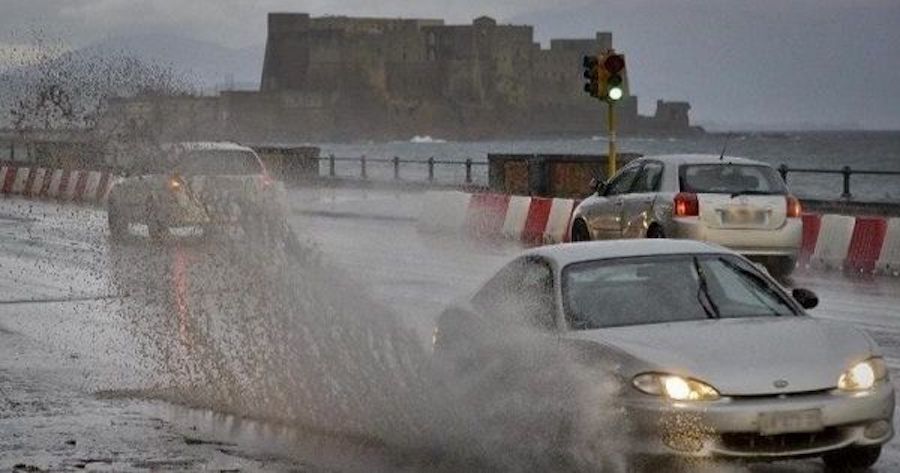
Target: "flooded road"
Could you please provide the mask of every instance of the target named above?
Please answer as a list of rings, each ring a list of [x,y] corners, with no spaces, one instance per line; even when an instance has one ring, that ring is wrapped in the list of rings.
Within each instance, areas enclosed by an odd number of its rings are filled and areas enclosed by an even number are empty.
[[[0,204],[0,289],[0,394],[0,470],[31,466],[44,469],[178,470],[321,471],[451,471],[495,469],[497,465],[456,453],[453,420],[429,395],[423,374],[429,353],[432,323],[444,305],[474,289],[518,250],[515,246],[464,242],[450,237],[422,237],[411,223],[387,219],[344,219],[292,214],[287,222],[299,245],[292,247],[272,233],[261,239],[183,236],[155,246],[139,235],[115,246],[108,243],[105,211],[5,198]],[[891,279],[857,280],[840,276],[800,275],[794,284],[815,290],[823,301],[813,315],[847,321],[865,329],[880,342],[895,376],[900,373],[900,282]],[[822,472],[819,461],[774,464],[708,466],[709,471]],[[889,444],[876,472],[900,470],[900,451],[896,440]]]

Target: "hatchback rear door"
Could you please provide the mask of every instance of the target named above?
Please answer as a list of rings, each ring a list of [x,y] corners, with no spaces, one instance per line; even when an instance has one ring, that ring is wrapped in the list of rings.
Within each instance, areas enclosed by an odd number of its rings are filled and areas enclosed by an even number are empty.
[[[724,163],[682,164],[679,170],[679,181],[682,191],[697,194],[700,220],[709,228],[720,229],[777,229],[784,225],[787,217],[787,191],[783,181],[774,169],[767,165]]]

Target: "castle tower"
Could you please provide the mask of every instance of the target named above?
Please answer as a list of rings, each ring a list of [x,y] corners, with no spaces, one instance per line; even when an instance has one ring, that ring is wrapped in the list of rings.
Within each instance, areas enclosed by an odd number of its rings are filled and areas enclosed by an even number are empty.
[[[305,88],[308,80],[307,76],[310,59],[309,41],[310,19],[309,14],[287,13],[270,13],[268,17],[268,30],[261,84],[261,91],[266,92],[280,90],[296,90]]]

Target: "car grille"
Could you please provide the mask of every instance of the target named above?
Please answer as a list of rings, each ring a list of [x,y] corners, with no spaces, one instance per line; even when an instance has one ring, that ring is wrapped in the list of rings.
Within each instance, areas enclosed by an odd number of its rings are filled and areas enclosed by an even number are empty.
[[[794,433],[765,436],[755,433],[726,433],[720,435],[720,444],[725,450],[749,453],[768,453],[775,454],[806,450],[811,450],[840,445],[846,439],[846,434],[840,428],[830,427],[821,432],[811,433]]]
[[[744,395],[728,395],[729,398],[736,401],[745,400],[781,399],[827,394],[833,390],[833,388],[825,389],[807,391],[800,391],[786,392],[774,394]]]

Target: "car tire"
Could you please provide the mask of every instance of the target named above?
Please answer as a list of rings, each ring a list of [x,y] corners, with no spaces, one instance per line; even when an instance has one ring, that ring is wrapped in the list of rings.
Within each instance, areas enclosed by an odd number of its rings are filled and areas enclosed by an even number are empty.
[[[859,473],[864,472],[877,463],[881,453],[882,448],[879,444],[878,446],[849,447],[824,455],[823,460],[826,466],[826,471],[833,473]]]
[[[108,224],[112,241],[123,241],[128,234],[129,224],[122,213],[121,209],[119,209],[117,205],[110,204],[107,210]]]
[[[579,219],[575,221],[572,227],[571,242],[578,242],[591,241],[591,236],[587,226],[584,221]]]
[[[652,224],[647,231],[646,238],[651,239],[665,239],[666,237],[665,233],[662,227],[656,224]]]

